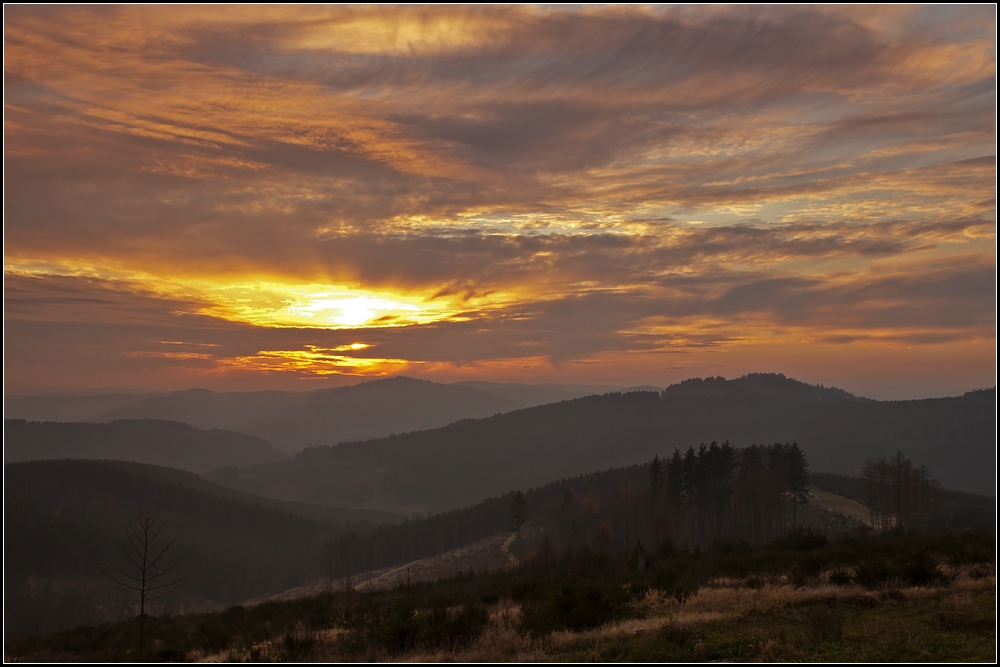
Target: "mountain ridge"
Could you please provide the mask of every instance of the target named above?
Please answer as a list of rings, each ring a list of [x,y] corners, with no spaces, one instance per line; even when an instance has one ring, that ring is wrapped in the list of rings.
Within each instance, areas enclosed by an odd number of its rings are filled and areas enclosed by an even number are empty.
[[[259,465],[215,480],[236,487],[253,482],[253,492],[309,502],[409,511],[444,510],[505,489],[536,485],[557,478],[636,462],[714,440],[730,440],[735,445],[797,441],[817,468],[840,474],[856,475],[866,458],[893,454],[898,448],[919,464],[925,464],[951,489],[991,493],[995,485],[995,450],[993,444],[995,390],[985,390],[951,398],[884,402],[857,398],[841,390],[817,387],[775,374],[738,378],[704,396],[704,384],[693,383],[672,391],[612,393],[517,410],[485,418],[460,420],[444,427],[364,441],[343,442],[335,446],[307,448],[287,463]]]
[[[41,422],[18,419],[4,419],[4,464],[27,461],[62,459],[120,460],[159,465],[185,470],[199,474],[225,466],[236,465],[245,466],[283,460],[287,457],[273,448],[266,440],[245,434],[219,429],[200,429],[181,422],[154,419],[138,420],[117,420],[107,423],[73,422]]]

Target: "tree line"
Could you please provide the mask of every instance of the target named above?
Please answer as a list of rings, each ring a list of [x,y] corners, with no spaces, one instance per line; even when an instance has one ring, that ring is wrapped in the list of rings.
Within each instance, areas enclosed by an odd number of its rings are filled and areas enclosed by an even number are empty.
[[[798,444],[753,445],[739,450],[727,442],[676,450],[669,459],[654,458],[649,464],[605,471],[491,499],[469,508],[376,528],[343,529],[319,536],[313,550],[313,562],[333,588],[351,587],[353,575],[437,554],[493,535],[505,529],[516,531],[524,525],[549,535],[556,547],[566,549],[587,548],[610,555],[624,556],[642,544],[655,547],[667,540],[679,548],[706,547],[718,540],[729,539],[759,543],[771,540],[797,525],[798,507],[806,502],[810,466]]]
[[[716,441],[682,453],[678,450],[665,462],[655,457],[648,467],[650,499],[655,509],[653,519],[654,537],[663,535],[679,546],[704,547],[720,539],[744,540],[753,543],[774,539],[788,528],[797,526],[797,508],[808,501],[809,464],[798,444],[753,445],[742,449],[735,448],[728,441],[719,445]]]
[[[935,519],[941,502],[942,489],[938,480],[932,476],[926,466],[915,467],[900,451],[890,459],[882,457],[876,460],[867,460],[860,474],[873,528],[885,531],[891,529],[928,525]]]
[[[657,548],[666,543],[681,549],[707,548],[717,541],[740,541],[755,545],[775,540],[800,525],[800,510],[809,500],[810,464],[798,443],[755,444],[741,449],[726,442],[675,450],[669,458],[654,457],[648,464],[604,471],[490,499],[464,509],[386,526],[345,528],[320,536],[313,550],[313,562],[334,588],[351,587],[353,575],[435,555],[508,530],[546,536],[553,547],[565,550],[585,549],[623,558],[641,548]],[[928,525],[936,513],[940,486],[924,467],[917,468],[899,454],[889,462],[884,459],[866,464],[864,475],[871,490],[872,525],[879,527]]]

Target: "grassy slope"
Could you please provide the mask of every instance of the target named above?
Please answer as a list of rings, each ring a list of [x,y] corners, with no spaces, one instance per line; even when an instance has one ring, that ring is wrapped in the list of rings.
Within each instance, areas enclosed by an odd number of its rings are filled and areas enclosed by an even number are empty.
[[[877,538],[853,537],[807,549],[788,541],[750,552],[714,552],[661,556],[642,574],[590,556],[543,562],[536,560],[514,570],[372,593],[331,594],[204,615],[154,618],[147,627],[152,647],[146,658],[174,660],[207,658],[237,660],[322,661],[365,660],[554,661],[991,661],[995,660],[995,555],[992,536],[891,535]],[[10,642],[4,651],[12,658],[39,660],[127,660],[137,658],[135,623],[105,626]],[[831,569],[874,558],[900,563],[899,577],[866,586],[829,584]],[[916,551],[931,554],[944,570],[916,586],[904,569]],[[804,576],[804,567],[816,569]]]

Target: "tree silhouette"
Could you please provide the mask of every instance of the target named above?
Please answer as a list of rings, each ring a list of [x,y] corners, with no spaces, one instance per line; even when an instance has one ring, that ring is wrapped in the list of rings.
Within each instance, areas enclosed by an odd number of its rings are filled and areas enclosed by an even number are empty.
[[[126,542],[116,540],[116,544],[129,562],[123,569],[112,564],[109,571],[98,568],[101,573],[115,583],[135,593],[138,597],[140,609],[139,618],[140,631],[139,640],[139,658],[142,659],[144,646],[145,607],[147,602],[165,597],[175,590],[184,577],[175,578],[171,576],[179,561],[175,561],[167,567],[164,563],[164,559],[177,536],[164,543],[159,539],[165,525],[158,519],[158,509],[148,512],[139,506],[134,523],[126,527]]]
[[[708,446],[690,447],[683,453],[676,448],[670,458],[663,461],[655,460],[646,466],[646,472],[656,471],[658,463],[664,477],[665,502],[653,500],[666,508],[670,519],[665,523],[668,537],[674,544],[704,547],[719,539],[741,539],[756,543],[772,539],[785,531],[785,505],[792,499],[792,524],[797,522],[796,507],[807,502],[807,486],[809,482],[809,463],[798,444],[751,445],[740,450],[726,440],[721,445],[714,441]],[[654,529],[653,539],[659,539]]]
[[[655,456],[648,466],[648,475],[650,491],[654,498],[658,498],[658,496],[665,484],[665,479],[663,465],[658,456]]]
[[[528,520],[528,512],[527,503],[522,491],[517,491],[514,495],[510,506],[508,527],[510,531],[517,532],[519,536],[521,528]]]
[[[661,513],[658,511],[661,504],[661,495],[666,484],[666,480],[664,466],[657,455],[650,463],[647,467],[649,483],[649,524],[653,534],[654,541],[658,543],[660,536]]]
[[[900,527],[929,525],[935,520],[940,497],[940,484],[923,465],[918,469],[900,451],[891,460],[881,457],[875,461],[868,459],[864,465],[861,475],[865,488],[872,526],[882,531]]]
[[[808,500],[807,487],[810,479],[808,462],[796,441],[788,451],[788,485],[790,489],[793,503],[793,528],[796,527],[796,509],[798,504],[807,504]]]
[[[509,512],[508,529],[516,533],[516,542],[520,552],[521,542],[521,529],[528,519],[528,507],[523,492],[516,491],[513,497]]]

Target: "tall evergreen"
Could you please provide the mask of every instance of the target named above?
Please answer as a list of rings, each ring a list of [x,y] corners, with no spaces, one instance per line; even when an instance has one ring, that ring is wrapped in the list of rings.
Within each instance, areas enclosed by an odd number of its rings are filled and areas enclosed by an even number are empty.
[[[650,492],[654,498],[657,498],[664,487],[665,481],[663,466],[658,456],[655,456],[648,466],[648,475]]]
[[[683,521],[684,462],[680,451],[675,449],[667,465],[666,480],[666,489],[668,517],[669,523],[674,534],[678,536],[682,529]]]
[[[658,542],[660,538],[662,520],[661,505],[661,496],[666,482],[663,465],[658,456],[655,456],[648,466],[647,470],[649,483],[649,524],[654,540]]]
[[[794,442],[788,451],[788,461],[787,465],[788,475],[788,486],[791,493],[793,505],[793,529],[797,524],[796,508],[798,504],[807,504],[808,500],[807,487],[810,481],[809,464],[799,446]]]

